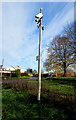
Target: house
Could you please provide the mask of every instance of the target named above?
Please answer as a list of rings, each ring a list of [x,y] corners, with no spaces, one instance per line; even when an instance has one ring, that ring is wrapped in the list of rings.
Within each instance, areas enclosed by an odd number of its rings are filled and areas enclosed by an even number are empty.
[[[25,73],[25,70],[21,68],[18,66],[15,67],[11,66],[5,69],[6,68],[3,68],[1,69],[0,67],[0,77],[3,76],[3,77],[10,76],[11,78],[11,72],[15,71],[16,69],[20,69],[21,74]],[[2,74],[2,75],[1,76],[1,74]]]
[[[15,70],[18,69],[20,69],[20,72],[23,73],[26,71],[19,66],[16,66]]]
[[[9,66],[11,67],[6,68],[6,71],[15,71],[16,69],[20,69],[20,72],[23,73],[26,71],[19,66],[15,66],[17,67]]]
[[[6,71],[15,71],[15,68],[13,66],[9,66],[11,67],[6,68]]]

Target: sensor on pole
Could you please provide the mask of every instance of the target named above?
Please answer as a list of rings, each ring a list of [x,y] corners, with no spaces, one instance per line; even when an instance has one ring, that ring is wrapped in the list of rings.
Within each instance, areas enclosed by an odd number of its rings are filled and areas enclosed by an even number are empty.
[[[38,22],[36,23],[40,25],[38,25],[39,31],[39,54],[36,58],[36,59],[38,62],[38,101],[40,101],[41,91],[41,64],[42,50],[42,30],[44,30],[44,27],[42,25],[42,19],[43,17],[42,12],[42,8],[40,8],[40,13],[35,16],[36,20],[34,21]]]

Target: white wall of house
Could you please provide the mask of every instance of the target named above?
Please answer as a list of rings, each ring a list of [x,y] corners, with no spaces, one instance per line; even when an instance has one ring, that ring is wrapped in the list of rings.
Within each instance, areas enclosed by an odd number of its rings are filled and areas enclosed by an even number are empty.
[[[9,67],[5,69],[11,71],[13,71],[16,69],[12,66]]]
[[[25,72],[25,70],[18,66],[15,67],[15,68],[12,66],[9,67],[5,69],[8,71],[13,71],[17,69],[20,69],[20,72],[23,73]]]

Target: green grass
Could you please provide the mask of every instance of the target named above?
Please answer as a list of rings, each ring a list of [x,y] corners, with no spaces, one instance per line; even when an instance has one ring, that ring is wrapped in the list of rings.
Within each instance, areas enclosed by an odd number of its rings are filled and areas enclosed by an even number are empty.
[[[43,80],[42,84],[46,85],[48,88],[59,91],[61,93],[70,95],[74,95],[74,86],[70,84],[69,85],[69,81],[68,84],[66,84],[62,82],[54,81],[53,80],[47,81],[48,80],[44,81]]]
[[[42,99],[40,103],[38,103],[37,98],[37,96],[33,96],[33,95],[23,91],[17,91],[10,89],[3,89],[3,106],[2,104],[3,110],[3,112],[2,116],[3,114],[2,120],[69,120],[71,116],[67,109],[66,110],[65,106],[61,106],[57,104],[53,103],[49,101],[49,102],[46,101],[48,100],[44,98],[40,98]]]
[[[20,76],[17,78],[32,78],[29,76]]]
[[[63,80],[65,81],[59,80],[42,80],[42,85],[44,85],[48,88],[53,89],[51,90],[55,90],[61,93],[61,94],[74,95],[74,85],[72,84],[76,84],[76,83],[68,81]],[[39,81],[35,80],[29,80],[29,82],[33,83],[37,83]]]
[[[76,80],[76,77],[53,77],[54,80]]]
[[[24,79],[31,78],[31,76],[20,76],[16,77],[6,77],[6,80],[10,80],[19,79]]]
[[[2,99],[2,106],[3,114],[2,120],[76,120],[76,115],[75,117],[76,111],[76,106],[75,102],[72,101],[71,96],[74,96],[74,89],[76,89],[76,83],[74,80],[73,82],[68,80],[49,80],[51,79],[46,80],[42,80],[42,91],[40,104],[37,100],[37,92],[38,94],[37,85],[38,80],[32,80],[26,81],[23,79],[19,80],[15,79],[17,80],[6,80],[3,82]],[[65,94],[67,95],[64,95]]]

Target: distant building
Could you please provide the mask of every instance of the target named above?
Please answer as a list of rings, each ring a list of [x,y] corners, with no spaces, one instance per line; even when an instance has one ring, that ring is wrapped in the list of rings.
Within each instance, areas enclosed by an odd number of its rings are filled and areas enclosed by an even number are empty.
[[[20,69],[21,74],[26,73],[24,72],[26,71],[18,66],[15,67],[11,66],[5,69],[6,68],[3,68],[1,69],[0,67],[0,76],[1,78],[1,74],[2,72],[2,76],[11,76],[11,72],[17,70],[15,69]]]
[[[26,71],[19,66],[16,66],[15,70],[18,69],[20,69],[20,72],[23,73]]]
[[[6,68],[6,71],[15,71],[16,69],[20,69],[20,72],[23,73],[26,71],[19,66],[15,66],[17,67],[9,66],[11,67]]]
[[[27,69],[27,72],[31,74],[32,73],[32,69]]]
[[[16,66],[15,69],[16,70],[17,69],[21,69],[20,66]]]
[[[5,69],[8,71],[9,70],[10,71],[14,71],[16,69],[12,66],[9,67]]]
[[[54,76],[52,77],[64,77],[64,73],[50,73]],[[67,72],[66,77],[76,77],[76,73],[74,72],[70,72],[72,73],[68,73]]]

